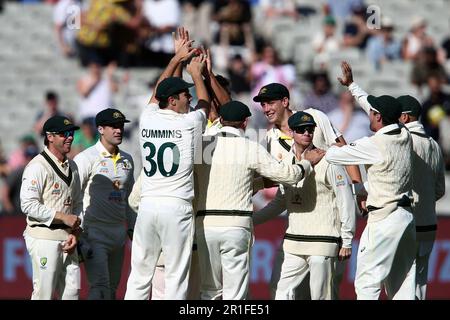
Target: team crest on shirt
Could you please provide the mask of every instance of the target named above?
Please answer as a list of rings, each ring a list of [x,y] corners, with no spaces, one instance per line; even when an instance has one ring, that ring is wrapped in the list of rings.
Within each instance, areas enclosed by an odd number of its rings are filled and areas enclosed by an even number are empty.
[[[336,185],[337,187],[342,186],[344,186],[346,183],[344,178],[341,174],[337,174],[336,179]]]
[[[46,266],[48,261],[47,257],[41,257],[39,263],[40,263],[40,267],[41,269],[45,269],[48,267]]]
[[[105,174],[109,173],[109,169],[107,168],[103,168],[105,167],[101,168],[100,168],[99,172],[101,173],[105,173]]]
[[[55,182],[53,186],[53,189],[51,193],[53,195],[60,195],[61,193],[60,184],[57,182]]]
[[[30,184],[27,189],[27,190],[32,192],[36,192],[38,191],[37,188],[37,182],[36,180],[32,180],[31,179]],[[23,183],[25,180],[24,178]]]

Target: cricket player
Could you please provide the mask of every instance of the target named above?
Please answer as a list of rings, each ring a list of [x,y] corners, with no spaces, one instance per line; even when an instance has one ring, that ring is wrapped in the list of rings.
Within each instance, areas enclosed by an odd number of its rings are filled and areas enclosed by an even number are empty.
[[[267,150],[276,158],[280,161],[287,157],[291,157],[290,152],[293,142],[288,124],[288,119],[297,111],[290,110],[290,94],[288,89],[283,85],[279,83],[272,83],[262,87],[257,95],[252,99],[256,102],[260,102],[263,110],[269,122],[273,127],[266,132],[266,140]],[[334,127],[327,116],[320,110],[311,107],[304,110],[303,111],[311,115],[317,125],[315,129],[313,140],[313,145],[321,149],[326,150],[332,145],[336,143],[344,145],[346,143],[344,138],[340,132]],[[338,299],[339,288],[347,260],[336,260],[336,272],[333,278],[335,283],[333,287],[334,291],[334,299]],[[357,166],[347,166],[346,170],[350,178],[351,182],[357,184],[362,182],[360,171]],[[308,286],[309,282],[307,278],[302,283],[298,289],[298,299],[309,299],[310,291]],[[264,187],[274,186],[269,182],[264,180]]]
[[[67,158],[73,140],[74,130],[80,129],[67,118],[62,116],[55,116],[50,118],[44,123],[43,130],[45,134],[44,142],[45,146],[44,150],[30,161],[23,173],[20,195],[21,209],[27,216],[27,226],[24,232],[24,237],[27,249],[30,255],[33,273],[33,287],[32,300],[51,300],[55,292],[61,299],[70,300],[77,300],[79,296],[80,282],[80,272],[76,248],[81,220],[79,216],[82,209],[82,203],[80,183],[77,167],[75,163]]]
[[[192,58],[193,51],[190,47],[191,42],[184,39],[181,45],[160,77],[155,92],[150,101],[150,105],[141,114],[139,127],[141,152],[145,175],[142,180],[141,200],[132,245],[131,271],[128,281],[125,299],[135,299],[144,300],[148,299],[153,275],[161,251],[165,252],[165,299],[186,299],[188,287],[194,231],[192,201],[194,195],[193,178],[194,147],[204,129],[210,108],[209,97],[202,76],[206,58],[203,54]],[[190,62],[187,66],[187,70],[195,84],[188,83],[180,78],[171,76],[180,63],[190,58]],[[188,89],[194,84],[199,102],[195,111],[189,113],[191,97]]]
[[[272,275],[271,284],[272,295],[275,299],[294,300],[296,289],[305,281],[309,281],[310,295],[313,300],[333,299],[333,280],[336,257],[340,260],[348,259],[351,255],[352,249],[351,245],[355,229],[356,209],[351,188],[346,177],[345,169],[340,166],[330,165],[323,159],[314,168],[314,172],[304,179],[300,186],[280,186],[274,199],[264,208],[254,214],[253,220],[256,225],[280,214],[287,209],[289,222],[282,246],[277,255]],[[285,157],[284,162],[289,163],[301,160],[305,151],[314,149],[313,139],[316,123],[311,115],[305,112],[299,111],[288,118],[288,123],[294,143],[290,151],[290,157]],[[307,279],[308,271],[311,276]]]
[[[437,225],[436,210],[435,212],[436,201],[443,197],[445,193],[445,167],[442,152],[437,142],[426,134],[423,126],[418,120],[421,114],[422,109],[418,100],[409,95],[406,95],[396,98],[402,106],[402,114],[399,121],[407,127],[411,134],[413,142],[413,190],[414,202],[412,207],[415,219],[417,248],[416,249],[416,299],[425,300],[426,295],[428,272],[428,263],[436,235]]]
[[[135,212],[129,207],[127,199],[134,183],[134,163],[131,155],[119,149],[124,134],[124,124],[129,122],[120,110],[108,108],[96,114],[95,121],[100,137],[98,142],[80,153],[74,158],[79,170],[81,186],[84,194],[83,203],[83,224],[82,245],[90,247],[92,254],[84,259],[89,285],[88,299],[93,299],[97,300],[104,299],[108,300],[116,298],[116,292],[121,277],[125,246],[128,232],[131,238],[136,217]]]
[[[443,157],[441,150],[437,142],[426,134],[422,124],[418,122],[422,109],[418,100],[409,95],[405,95],[397,98],[402,108],[402,113],[399,120],[410,131],[413,143],[413,180],[412,185],[414,201],[412,207],[415,219],[417,248],[416,249],[416,299],[424,300],[426,296],[426,292],[428,271],[428,261],[433,247],[437,225],[435,206],[436,201],[444,195],[445,191],[445,169]],[[347,62],[342,62],[342,66],[343,77],[339,79],[342,84],[347,86],[353,95],[361,105],[367,105],[367,98],[368,94],[363,90],[354,82],[351,67]],[[409,288],[402,287],[402,290],[411,290]]]
[[[328,150],[325,159],[332,164],[351,165],[365,164],[367,171],[367,201],[368,221],[360,240],[355,283],[357,299],[378,300],[383,285],[389,299],[398,299],[413,300],[415,296],[415,225],[411,207],[413,154],[411,133],[404,127],[397,122],[403,110],[400,104],[395,98],[385,95],[377,97],[366,94],[365,103],[359,103],[369,116],[370,122],[370,129],[376,133],[372,136],[360,139],[350,144],[341,147],[333,146]],[[344,75],[345,64],[342,65]],[[352,84],[348,87],[352,91]]]
[[[249,284],[250,252],[253,234],[252,229],[252,205],[253,181],[255,172],[276,182],[295,184],[309,174],[311,167],[321,159],[323,151],[317,150],[308,153],[305,159],[296,164],[290,164],[280,163],[269,154],[260,144],[245,137],[244,135],[248,120],[251,114],[247,105],[237,101],[232,101],[223,105],[219,111],[222,127],[217,135],[212,137],[205,137],[203,148],[203,163],[195,166],[195,189],[199,190],[195,205],[196,211],[196,234],[201,275],[201,299],[209,300],[214,299],[235,300],[247,298]]]

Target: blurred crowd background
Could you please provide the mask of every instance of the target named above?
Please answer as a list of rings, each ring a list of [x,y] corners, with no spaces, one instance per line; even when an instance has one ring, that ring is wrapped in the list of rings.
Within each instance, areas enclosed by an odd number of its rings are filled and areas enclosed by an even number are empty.
[[[187,27],[196,46],[203,45],[211,50],[215,72],[228,79],[233,98],[248,104],[252,109],[251,128],[266,129],[267,123],[260,106],[250,100],[264,84],[279,82],[290,88],[292,109],[300,110],[312,106],[325,112],[349,142],[370,134],[368,117],[355,105],[351,95],[335,78],[340,75],[340,61],[345,60],[351,64],[356,82],[372,95],[388,94],[396,96],[410,93],[422,102],[424,111],[421,120],[427,131],[442,147],[446,161],[446,168],[450,171],[450,0],[178,0],[34,0],[0,1],[0,215],[20,214],[19,197],[21,175],[24,167],[43,147],[41,130],[44,122],[52,115],[63,114],[72,118],[83,129],[76,132],[71,157],[96,142],[97,137],[93,119],[98,111],[108,107],[119,108],[132,122],[126,128],[126,136],[122,148],[132,153],[139,167],[140,159],[137,132],[139,114],[150,98],[155,81],[173,54],[171,33],[179,26]],[[448,197],[438,203],[438,211],[450,213]]]

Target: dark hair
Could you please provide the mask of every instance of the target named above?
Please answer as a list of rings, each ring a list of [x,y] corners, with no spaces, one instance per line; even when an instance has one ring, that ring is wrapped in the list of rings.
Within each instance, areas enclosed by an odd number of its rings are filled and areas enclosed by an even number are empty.
[[[49,100],[57,100],[58,98],[57,92],[56,94],[54,91],[47,91],[46,94],[46,98],[47,102]]]
[[[398,118],[396,119],[392,119],[388,117],[381,115],[382,123],[385,126],[393,124],[395,124],[399,123],[399,119]]]
[[[164,98],[160,99],[158,104],[160,109],[164,109],[167,108],[168,104],[168,101],[170,97],[173,97],[175,99],[179,99],[179,93],[175,93],[177,94],[174,94],[167,98]]]
[[[47,134],[48,133],[44,132],[44,145],[48,147],[49,143],[48,136],[47,138]]]

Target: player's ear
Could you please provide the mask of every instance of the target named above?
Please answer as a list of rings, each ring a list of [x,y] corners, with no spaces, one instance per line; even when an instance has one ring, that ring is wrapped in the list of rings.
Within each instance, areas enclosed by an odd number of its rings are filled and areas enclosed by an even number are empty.
[[[97,128],[99,133],[102,135],[103,133],[104,128],[102,126],[98,126],[98,128]]]

